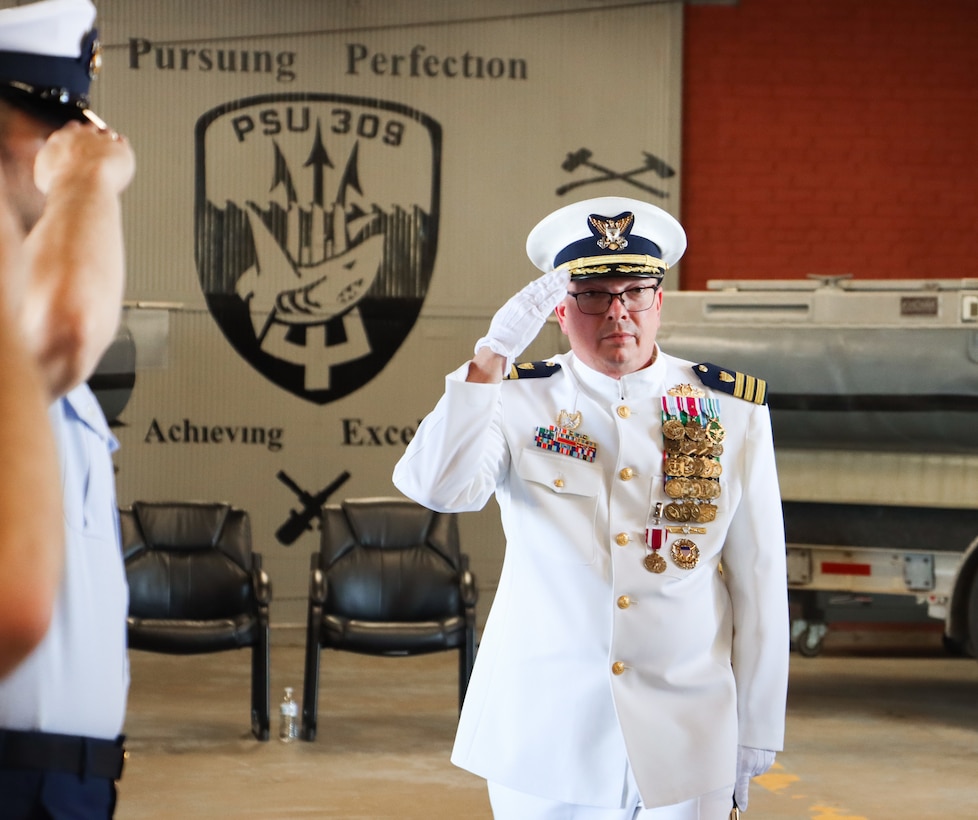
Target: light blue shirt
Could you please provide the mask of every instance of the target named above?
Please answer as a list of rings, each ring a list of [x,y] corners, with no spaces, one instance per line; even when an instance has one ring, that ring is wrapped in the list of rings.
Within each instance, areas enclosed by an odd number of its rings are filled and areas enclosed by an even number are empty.
[[[115,739],[123,727],[129,681],[126,632],[128,593],[120,544],[112,454],[118,447],[94,395],[84,383],[54,403],[48,410],[59,453],[63,486],[66,544],[65,570],[48,634],[29,657],[0,684],[0,727]]]

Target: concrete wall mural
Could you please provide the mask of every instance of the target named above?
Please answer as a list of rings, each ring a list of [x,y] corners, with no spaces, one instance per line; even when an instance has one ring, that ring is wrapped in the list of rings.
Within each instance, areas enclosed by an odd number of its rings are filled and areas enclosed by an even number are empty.
[[[682,5],[637,3],[597,9],[592,2],[417,3],[236,0],[101,0],[98,11],[105,66],[93,93],[95,111],[132,140],[138,172],[124,199],[128,275],[124,336],[99,375],[121,445],[117,458],[119,499],[221,499],[248,509],[274,586],[273,623],[304,623],[310,552],[318,547],[318,506],[345,497],[394,495],[390,470],[443,389],[444,375],[466,359],[498,306],[537,273],[523,250],[527,232],[544,214],[575,199],[620,194],[646,197],[679,214]],[[481,587],[491,593],[501,562],[503,536],[492,510],[463,517],[461,527]],[[547,355],[564,349],[560,332],[549,324],[527,356]]]

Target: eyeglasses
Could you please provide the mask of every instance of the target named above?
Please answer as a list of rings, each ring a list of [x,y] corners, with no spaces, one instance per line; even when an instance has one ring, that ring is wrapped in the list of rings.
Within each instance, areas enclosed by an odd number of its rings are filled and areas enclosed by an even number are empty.
[[[609,309],[614,299],[619,299],[626,310],[633,312],[639,312],[647,310],[652,307],[658,286],[644,286],[629,289],[616,293],[605,291],[586,291],[575,293],[568,292],[576,301],[579,310],[583,313],[589,315],[598,315],[606,313]]]

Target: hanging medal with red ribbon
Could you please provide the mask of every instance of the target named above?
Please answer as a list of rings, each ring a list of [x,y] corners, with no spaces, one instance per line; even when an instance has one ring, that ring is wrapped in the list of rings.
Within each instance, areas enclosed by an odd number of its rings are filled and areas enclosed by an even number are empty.
[[[657,502],[654,507],[653,520],[649,522],[645,535],[647,548],[644,563],[645,568],[650,572],[658,574],[664,572],[667,567],[666,562],[660,552],[666,541],[666,528],[661,526],[662,502]]]

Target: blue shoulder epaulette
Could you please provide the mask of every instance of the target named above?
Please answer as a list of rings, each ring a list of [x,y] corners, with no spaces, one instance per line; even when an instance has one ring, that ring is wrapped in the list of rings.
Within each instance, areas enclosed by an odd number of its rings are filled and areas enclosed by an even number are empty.
[[[533,362],[523,362],[514,364],[504,379],[509,380],[537,378],[547,378],[553,375],[561,369],[561,365],[555,362],[549,361],[537,361]]]
[[[709,362],[696,364],[693,368],[705,386],[757,404],[765,404],[767,400],[766,387],[766,381],[740,372],[725,369]]]

